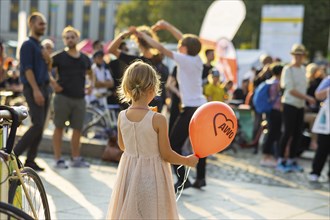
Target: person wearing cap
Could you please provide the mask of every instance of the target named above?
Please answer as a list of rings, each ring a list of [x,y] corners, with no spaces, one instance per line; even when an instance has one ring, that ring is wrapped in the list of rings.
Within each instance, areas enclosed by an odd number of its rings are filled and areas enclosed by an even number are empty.
[[[218,70],[217,69],[213,69],[211,75],[212,73],[212,81],[205,85],[204,88],[204,93],[206,97],[208,102],[213,101],[224,101],[225,92],[223,86],[222,87],[219,78],[220,78],[220,74]]]
[[[315,99],[307,94],[307,84],[306,71],[303,65],[304,59],[306,54],[306,50],[304,46],[300,44],[294,44],[291,50],[292,60],[290,64],[286,65],[283,69],[280,83],[281,87],[284,91],[281,100],[283,107],[282,114],[284,126],[284,131],[280,140],[279,151],[279,156],[277,166],[277,170],[284,172],[292,172],[290,171],[302,172],[303,168],[297,164],[296,155],[297,157],[297,149],[300,143],[300,138],[302,134],[304,115],[304,109],[306,100],[310,104],[314,104],[316,103]],[[285,151],[288,144],[289,150],[288,160],[285,159]],[[289,144],[290,138],[291,142]]]
[[[103,58],[105,53],[101,50],[97,51],[93,54],[93,59],[92,70],[95,76],[95,81],[94,88],[91,95],[87,95],[86,97],[86,101],[90,103],[94,103],[94,102],[100,105],[106,105],[107,103],[107,98],[106,94],[109,88],[112,88],[114,85],[114,81],[110,73],[109,69],[106,68],[105,65]]]

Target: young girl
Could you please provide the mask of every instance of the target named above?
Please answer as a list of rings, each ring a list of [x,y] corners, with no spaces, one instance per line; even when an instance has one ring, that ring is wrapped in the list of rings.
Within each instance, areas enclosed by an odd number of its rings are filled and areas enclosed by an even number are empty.
[[[120,148],[124,151],[118,168],[117,179],[112,194],[108,212],[107,219],[179,219],[175,199],[170,163],[175,164],[181,164],[193,167],[197,164],[198,160],[197,156],[191,155],[185,157],[178,154],[171,150],[168,138],[168,132],[166,117],[150,110],[148,105],[159,92],[160,81],[158,76],[153,68],[149,65],[141,61],[136,61],[128,67],[124,74],[123,79],[118,91],[119,95],[121,101],[131,103],[130,107],[126,110],[121,111],[118,117],[118,143]]]

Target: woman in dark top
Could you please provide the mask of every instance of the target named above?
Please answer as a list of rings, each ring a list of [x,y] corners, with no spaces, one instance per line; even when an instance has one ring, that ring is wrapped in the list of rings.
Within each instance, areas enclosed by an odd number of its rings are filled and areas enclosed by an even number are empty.
[[[162,92],[160,96],[156,96],[154,100],[149,104],[152,106],[157,106],[159,113],[161,111],[165,102],[166,96],[165,84],[169,73],[167,66],[162,63],[163,56],[159,52],[159,51],[153,48],[149,45],[142,39],[138,38],[134,35],[133,35],[135,31],[143,32],[150,36],[154,39],[158,41],[158,38],[154,31],[148,26],[142,26],[135,28],[136,27],[131,27],[126,31],[119,34],[108,47],[108,52],[114,54],[118,59],[122,61],[128,65],[136,60],[141,60],[151,65],[156,69],[159,74],[161,82],[161,88]],[[132,37],[137,43],[141,55],[131,55],[119,49],[120,45],[125,38],[132,35]]]

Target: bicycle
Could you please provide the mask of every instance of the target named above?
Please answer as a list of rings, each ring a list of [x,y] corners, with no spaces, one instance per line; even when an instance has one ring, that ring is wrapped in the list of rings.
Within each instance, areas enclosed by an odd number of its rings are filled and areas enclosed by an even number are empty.
[[[33,218],[21,210],[11,205],[6,203],[0,202],[0,219],[21,220],[33,220]]]
[[[17,129],[20,122],[28,116],[27,110],[24,106],[16,107],[0,106],[0,156],[1,174],[0,178],[1,188],[0,192],[2,202],[7,202],[20,209],[35,219],[50,219],[50,212],[46,193],[41,180],[37,173],[32,169],[28,167],[24,167],[18,158],[12,153]]]
[[[99,101],[93,102],[87,105],[86,110],[82,132],[82,136],[86,137],[90,139],[98,139],[107,140],[111,131],[116,128],[117,124],[117,119],[120,108],[120,106],[116,104],[110,104],[112,105],[107,104],[106,99],[102,99],[102,97],[108,97],[110,93],[98,94]]]

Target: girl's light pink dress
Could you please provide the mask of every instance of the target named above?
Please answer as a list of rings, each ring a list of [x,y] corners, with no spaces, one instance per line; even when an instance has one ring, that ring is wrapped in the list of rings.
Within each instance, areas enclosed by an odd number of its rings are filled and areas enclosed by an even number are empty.
[[[120,127],[123,139],[125,150],[121,158],[118,168],[116,180],[112,193],[107,215],[107,219],[179,219],[176,205],[174,189],[170,164],[161,158],[158,145],[158,135],[154,130],[152,124],[152,119],[155,113],[149,110],[140,122],[132,122],[126,116],[126,110],[119,113],[120,121]]]

